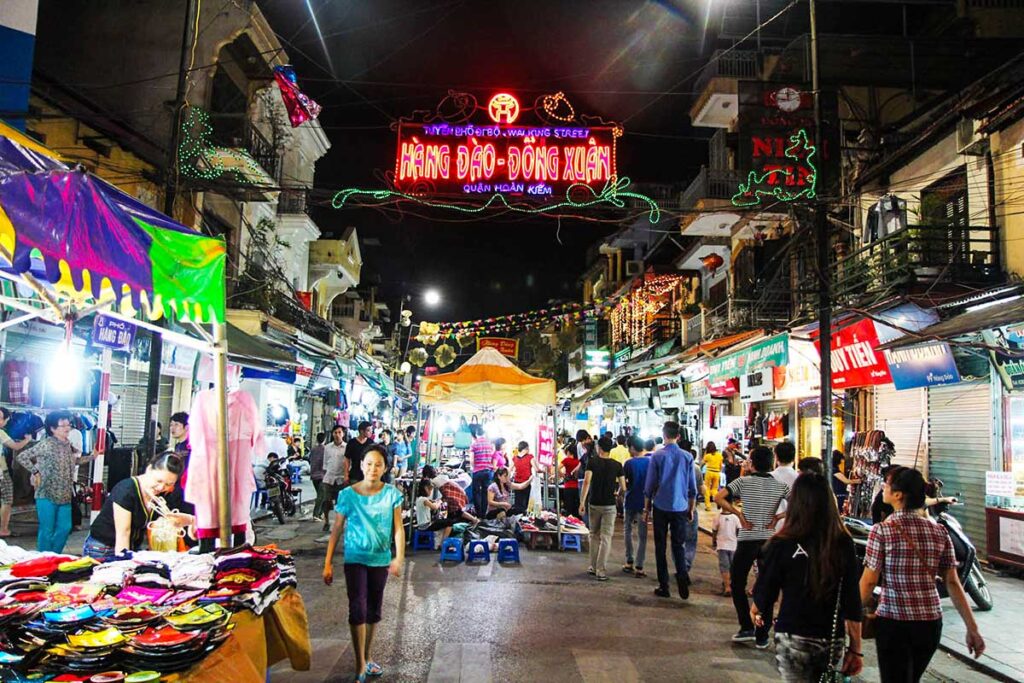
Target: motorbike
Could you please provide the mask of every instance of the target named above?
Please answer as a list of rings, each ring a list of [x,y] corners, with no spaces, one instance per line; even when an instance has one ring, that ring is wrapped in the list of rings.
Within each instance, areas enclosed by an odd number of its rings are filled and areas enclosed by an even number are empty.
[[[267,491],[268,504],[280,524],[285,524],[285,516],[294,516],[298,509],[296,500],[297,495],[293,488],[290,475],[279,462],[269,462],[264,473],[264,484]]]
[[[946,530],[952,542],[957,565],[957,574],[966,592],[976,604],[978,611],[987,611],[992,609],[994,603],[983,572],[977,558],[977,550],[960,523],[948,510],[952,505],[964,505],[959,496],[943,499],[941,492],[943,485],[941,480],[934,478],[929,481],[929,496],[941,501],[930,507],[929,512],[932,519]],[[858,556],[863,560],[866,550],[871,524],[859,519],[843,517],[844,523],[854,541]],[[941,597],[949,597],[944,581],[937,579],[937,588]]]

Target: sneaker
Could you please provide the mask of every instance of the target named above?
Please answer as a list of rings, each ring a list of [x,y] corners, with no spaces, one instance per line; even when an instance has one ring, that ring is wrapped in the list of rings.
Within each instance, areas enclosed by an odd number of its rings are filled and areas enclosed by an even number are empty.
[[[741,630],[731,637],[732,642],[746,642],[755,641],[755,632],[753,629],[745,630]]]
[[[676,575],[677,586],[680,596],[683,600],[687,600],[690,594],[689,587],[689,577],[684,574]]]
[[[668,598],[670,597],[670,593],[668,589],[659,586],[659,587],[653,590],[654,594],[659,597]]]
[[[603,574],[598,574],[600,575],[596,575],[596,580],[601,582],[608,581],[609,577],[608,576]]]
[[[322,523],[326,521],[323,516],[315,515],[314,515],[309,518],[313,521],[320,522]]]
[[[762,650],[769,648],[769,640],[767,635],[755,638],[755,647]]]

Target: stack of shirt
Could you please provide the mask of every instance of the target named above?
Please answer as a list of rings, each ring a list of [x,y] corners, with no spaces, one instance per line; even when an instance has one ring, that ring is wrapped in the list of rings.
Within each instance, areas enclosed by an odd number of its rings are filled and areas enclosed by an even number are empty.
[[[278,554],[275,550],[264,548],[256,549],[247,545],[242,547],[223,550],[216,553],[216,562],[214,570],[214,588],[208,592],[201,602],[217,602],[228,605],[235,609],[248,609],[259,615],[279,598],[281,571],[278,567]]]
[[[49,575],[50,580],[54,583],[70,583],[90,578],[94,568],[100,563],[96,560],[89,557],[83,557],[71,560],[59,564],[56,571]]]
[[[47,554],[19,562],[13,565],[10,569],[12,576],[20,578],[35,577],[48,577],[55,573],[61,564],[75,560],[76,558],[72,556]]]
[[[171,568],[171,581],[177,589],[206,590],[211,587],[214,576],[215,558],[209,554],[192,555],[186,554],[179,556],[178,560]]]
[[[172,587],[171,576],[171,570],[167,565],[161,562],[143,562],[138,564],[132,572],[130,579],[131,585],[149,588],[167,589]]]
[[[137,564],[134,560],[118,560],[103,563],[94,567],[92,571],[91,582],[98,583],[108,586],[120,586],[126,584],[128,575],[134,570]]]

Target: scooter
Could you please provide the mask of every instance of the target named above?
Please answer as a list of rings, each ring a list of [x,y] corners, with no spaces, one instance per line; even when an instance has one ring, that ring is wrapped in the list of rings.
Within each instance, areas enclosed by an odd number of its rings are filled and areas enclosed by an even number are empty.
[[[934,521],[944,528],[951,538],[957,563],[957,573],[966,592],[976,604],[978,611],[990,611],[994,604],[983,573],[977,559],[977,550],[958,521],[948,511],[949,505],[963,505],[955,498],[951,501],[941,498],[942,481],[937,479],[931,479],[929,489],[929,496],[944,500],[928,509]],[[858,556],[862,561],[866,553],[867,541],[872,526],[868,523],[857,518],[843,517],[844,524],[853,539]],[[937,588],[941,597],[949,597],[944,581],[937,579]]]
[[[280,525],[285,523],[285,515],[293,516],[297,513],[296,495],[293,490],[290,477],[278,462],[274,461],[267,464],[264,474],[265,487],[267,491],[268,503]]]

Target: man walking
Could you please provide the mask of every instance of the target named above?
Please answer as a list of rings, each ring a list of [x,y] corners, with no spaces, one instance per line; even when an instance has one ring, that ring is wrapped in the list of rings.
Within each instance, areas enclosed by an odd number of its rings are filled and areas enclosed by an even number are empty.
[[[677,446],[680,430],[678,422],[670,421],[663,425],[664,445],[652,455],[646,478],[645,491],[645,521],[650,520],[653,512],[655,550],[659,587],[653,592],[660,597],[670,597],[666,549],[667,534],[671,534],[672,555],[676,571],[676,582],[681,599],[689,599],[689,581],[684,551],[688,522],[692,521],[697,491],[692,455]]]
[[[750,456],[753,472],[730,483],[716,495],[716,502],[725,512],[737,515],[740,525],[737,545],[730,573],[731,592],[740,628],[732,640],[736,642],[746,642],[754,640],[757,648],[764,649],[769,645],[768,636],[772,621],[772,613],[764,614],[763,625],[755,628],[750,613],[749,601],[746,591],[748,575],[755,561],[759,561],[762,544],[774,534],[773,519],[789,492],[789,486],[771,476],[772,452],[764,446],[753,449]],[[742,509],[734,505],[737,499],[743,501]]]
[[[323,504],[322,488],[325,471],[324,463],[325,457],[325,446],[326,434],[321,432],[316,435],[315,440],[315,446],[311,449],[309,457],[310,477],[316,492],[316,498],[311,519],[315,521],[323,522],[322,508]]]
[[[624,504],[625,534],[625,547],[626,557],[623,572],[632,573],[638,578],[646,576],[644,569],[648,531],[648,525],[644,518],[644,490],[650,460],[641,439],[634,435],[629,438],[628,445],[631,458],[624,465],[624,473],[627,489]],[[637,542],[635,555],[633,541],[633,526],[637,526]]]
[[[366,449],[372,442],[370,438],[370,432],[372,427],[371,423],[365,421],[358,424],[357,431],[357,436],[349,440],[346,446],[345,452],[345,456],[348,460],[349,465],[348,474],[350,485],[363,480],[364,477],[361,466],[363,455]]]
[[[324,447],[324,473],[321,490],[322,500],[318,499],[318,505],[323,514],[323,531],[329,531],[330,511],[334,509],[338,493],[347,483],[349,475],[349,462],[346,456],[345,429],[340,425],[336,425],[331,432],[331,442]]]

